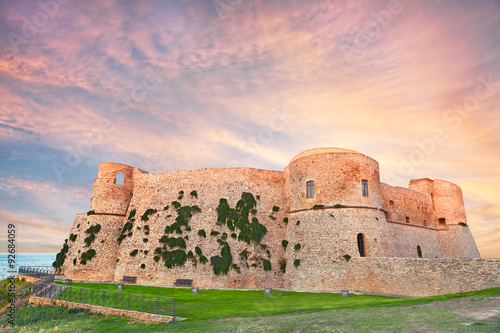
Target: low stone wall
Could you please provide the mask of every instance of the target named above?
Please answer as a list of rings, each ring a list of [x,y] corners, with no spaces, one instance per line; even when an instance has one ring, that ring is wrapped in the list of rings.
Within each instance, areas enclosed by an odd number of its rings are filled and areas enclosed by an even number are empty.
[[[418,258],[351,258],[347,264],[344,260],[333,262],[318,262],[313,258],[306,258],[297,269],[287,276],[284,287],[293,289],[320,290],[352,290],[418,297],[471,291],[496,287],[500,287],[500,260],[494,259],[470,259],[448,258],[442,259]]]
[[[49,305],[64,306],[70,308],[78,308],[87,309],[95,313],[100,313],[106,315],[113,315],[126,316],[145,323],[163,323],[172,322],[175,317],[141,312],[127,310],[117,309],[93,305],[87,304],[77,303],[60,300],[56,300],[38,297],[30,296],[29,301],[30,304],[41,305]]]

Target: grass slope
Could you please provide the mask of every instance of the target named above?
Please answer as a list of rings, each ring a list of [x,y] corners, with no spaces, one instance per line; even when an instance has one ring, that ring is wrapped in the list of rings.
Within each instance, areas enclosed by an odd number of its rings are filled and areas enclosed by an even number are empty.
[[[339,294],[321,293],[308,293],[273,291],[273,296],[265,296],[262,291],[201,290],[199,295],[190,295],[190,289],[151,287],[126,285],[126,292],[176,297],[176,316],[188,318],[184,321],[167,324],[144,324],[113,316],[107,318],[84,311],[71,313],[66,309],[58,307],[29,307],[18,310],[18,326],[11,332],[53,332],[185,332],[232,331],[309,332],[328,331],[351,332],[377,331],[388,332],[402,331],[409,332],[447,331],[456,332],[500,332],[499,316],[484,320],[476,320],[452,311],[445,307],[431,307],[430,304],[461,302],[465,299],[477,302],[492,302],[500,298],[500,288],[496,288],[473,292],[412,299],[401,299],[378,296],[352,295],[346,299],[341,299]],[[73,286],[115,291],[116,284],[74,283]],[[44,311],[52,311],[51,315],[40,315]]]

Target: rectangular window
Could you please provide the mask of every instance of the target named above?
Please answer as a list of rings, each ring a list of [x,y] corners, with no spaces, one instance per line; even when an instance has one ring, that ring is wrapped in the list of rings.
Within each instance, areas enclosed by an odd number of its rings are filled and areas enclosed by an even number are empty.
[[[306,183],[307,193],[307,198],[313,198],[314,196],[314,181],[309,181]]]
[[[364,197],[368,197],[369,196],[368,193],[368,181],[366,180],[362,180],[362,194]]]

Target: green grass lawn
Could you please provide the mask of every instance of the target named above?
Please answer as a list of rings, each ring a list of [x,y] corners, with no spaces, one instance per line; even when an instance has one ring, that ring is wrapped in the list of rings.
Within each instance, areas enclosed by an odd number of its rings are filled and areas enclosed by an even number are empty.
[[[127,285],[124,292],[176,297],[176,316],[187,318],[180,322],[165,324],[144,324],[113,316],[94,315],[82,310],[70,310],[59,307],[28,307],[19,310],[18,317],[19,324],[12,332],[58,332],[208,332],[262,331],[279,332],[323,332],[327,331],[348,332],[400,332],[500,332],[500,319],[476,320],[441,307],[430,306],[446,302],[462,302],[466,299],[469,305],[478,302],[492,302],[500,297],[500,288],[496,288],[473,292],[412,299],[401,299],[388,297],[351,294],[349,298],[341,299],[340,294],[288,292],[273,290],[273,296],[265,296],[263,290],[255,291],[221,290],[200,290],[200,294],[192,295],[189,288],[168,288]],[[72,287],[80,287],[116,291],[116,284],[84,283],[73,283]]]
[[[430,301],[445,300],[467,296],[486,296],[494,294],[500,294],[500,288],[495,288],[473,292],[407,299],[379,296],[350,294],[350,297],[342,299],[339,293],[323,293],[297,292],[273,290],[272,296],[265,296],[263,290],[256,291],[201,289],[199,294],[191,294],[191,288],[169,288],[133,285],[125,285],[125,292],[161,296],[175,297],[175,316],[185,318],[189,321],[219,318],[258,316],[264,316],[302,312],[313,312],[349,308],[385,307],[423,304]],[[79,287],[103,290],[116,291],[116,284],[90,283],[73,283],[72,287]]]

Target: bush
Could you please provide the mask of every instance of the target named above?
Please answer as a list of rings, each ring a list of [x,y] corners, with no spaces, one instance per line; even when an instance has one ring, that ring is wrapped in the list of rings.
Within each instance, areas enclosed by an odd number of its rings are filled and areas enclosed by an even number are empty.
[[[143,242],[145,243],[148,242],[148,238],[143,238]]]
[[[341,204],[337,204],[333,206],[336,208],[341,208],[345,207],[345,206]]]
[[[247,260],[248,258],[249,253],[246,249],[244,250],[240,253],[241,260],[242,259],[243,261],[243,259]]]
[[[467,227],[468,225],[464,222],[459,222],[458,224],[462,226],[463,226]]]
[[[326,207],[323,205],[314,205],[313,208],[315,210],[319,209],[323,209]]]
[[[278,264],[280,265],[280,269],[284,274],[286,270],[287,259],[285,258],[281,258],[278,262]]]
[[[296,226],[299,226],[300,225],[300,221],[299,219],[296,223]]]
[[[298,251],[301,249],[301,246],[298,242],[294,247],[295,250]]]
[[[143,215],[141,216],[141,220],[146,221],[149,219],[149,215],[155,214],[158,211],[155,209],[153,209],[149,208],[151,209],[147,209]]]
[[[185,192],[181,190],[179,193],[177,200],[182,200],[184,193]]]
[[[74,242],[76,240],[77,236],[76,234],[70,234],[69,240]]]
[[[289,219],[288,219],[286,216],[283,220],[284,223],[287,224],[288,224]]]
[[[345,253],[344,258],[347,263],[351,258],[351,256],[347,254],[346,255]]]
[[[138,252],[138,250],[136,249],[130,252],[130,256],[136,256]]]
[[[201,229],[199,230],[198,231],[198,235],[202,237],[206,238],[206,234],[205,230]]]
[[[273,212],[277,212],[281,209],[277,206],[273,206],[272,210]]]
[[[87,213],[87,215],[91,215],[95,214],[94,210],[89,210]]]
[[[216,231],[212,230],[214,231],[211,231],[210,236],[218,236],[220,233]]]
[[[61,306],[43,305],[34,305],[30,304],[26,306],[19,308],[17,311],[16,322],[15,320],[16,326],[29,326],[34,325],[41,322],[48,321],[59,320],[63,318],[71,318],[76,314],[79,316],[74,318],[81,318],[81,313],[88,314],[90,310],[78,308],[66,308]]]
[[[270,271],[272,269],[271,264],[269,260],[264,260],[263,263],[263,267],[264,271]]]
[[[145,263],[141,264],[140,268],[143,269],[145,269],[145,264],[143,264]]]
[[[295,259],[293,265],[296,269],[300,264],[300,259]]]
[[[283,240],[282,243],[282,245],[285,251],[286,251],[286,248],[289,242],[287,240]]]
[[[417,245],[417,254],[419,258],[422,258],[422,250],[420,246],[421,245]]]
[[[129,214],[128,219],[129,220],[130,220],[135,217],[136,211],[134,208]]]
[[[194,190],[190,192],[190,195],[196,198],[199,198],[197,196],[197,192],[198,191]]]

